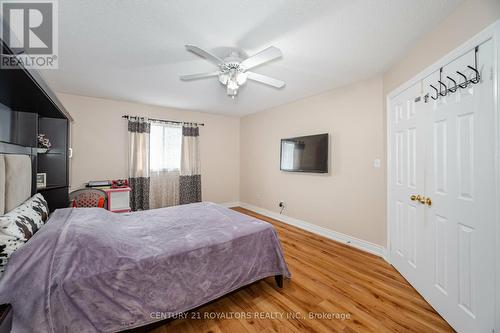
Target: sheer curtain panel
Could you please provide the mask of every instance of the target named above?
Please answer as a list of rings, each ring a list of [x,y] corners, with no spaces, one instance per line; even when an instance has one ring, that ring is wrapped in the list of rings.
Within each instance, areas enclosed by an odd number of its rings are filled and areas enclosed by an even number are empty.
[[[180,189],[179,179],[180,175],[181,153],[182,129],[181,125],[176,125],[165,123],[152,123],[151,129],[150,148],[150,175],[151,179],[150,200],[150,208],[157,208],[173,206],[179,204],[179,193]]]

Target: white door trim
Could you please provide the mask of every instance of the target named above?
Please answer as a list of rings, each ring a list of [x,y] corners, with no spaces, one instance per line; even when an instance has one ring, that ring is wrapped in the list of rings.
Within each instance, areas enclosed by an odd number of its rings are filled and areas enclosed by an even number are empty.
[[[500,198],[500,86],[499,82],[500,76],[500,19],[494,28],[494,50],[495,54],[494,59],[494,70],[496,73],[493,84],[494,86],[494,99],[495,115],[496,119],[495,123],[496,149],[495,156],[496,164],[495,168],[496,176],[496,181],[497,217],[496,224],[497,228],[496,237],[496,280],[497,282],[495,286],[496,296],[495,312],[496,316],[495,332],[500,332],[500,286],[498,282],[500,278],[500,204],[497,203]]]
[[[394,213],[391,204],[393,196],[391,189],[391,180],[393,176],[391,153],[392,149],[391,140],[391,100],[402,92],[415,84],[447,64],[453,61],[468,51],[490,39],[493,41],[495,56],[495,60],[493,66],[495,75],[494,76],[494,106],[496,122],[495,135],[496,139],[495,155],[496,167],[495,165],[496,180],[496,193],[497,203],[500,196],[500,112],[499,108],[500,88],[499,82],[500,70],[500,52],[499,48],[500,36],[500,20],[498,20],[452,51],[400,86],[388,94],[386,98],[386,109],[387,149],[386,148],[387,159],[387,243],[386,247],[387,259],[390,263],[394,262],[391,256],[390,232],[393,227]],[[500,281],[500,202],[496,207],[496,265],[495,269],[496,281]],[[495,332],[500,332],[500,286],[497,282],[495,286],[496,299],[495,310]]]

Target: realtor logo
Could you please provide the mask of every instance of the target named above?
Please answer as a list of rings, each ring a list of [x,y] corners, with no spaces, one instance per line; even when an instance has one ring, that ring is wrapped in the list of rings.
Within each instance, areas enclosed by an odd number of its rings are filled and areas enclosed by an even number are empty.
[[[58,66],[57,48],[58,44],[57,15],[57,4],[56,0],[28,0],[24,1],[20,0],[0,0],[0,12],[3,21],[1,35],[4,42],[12,51],[15,55],[7,54],[2,54],[1,64],[0,68],[15,68],[21,65],[27,68],[48,69],[56,69]]]

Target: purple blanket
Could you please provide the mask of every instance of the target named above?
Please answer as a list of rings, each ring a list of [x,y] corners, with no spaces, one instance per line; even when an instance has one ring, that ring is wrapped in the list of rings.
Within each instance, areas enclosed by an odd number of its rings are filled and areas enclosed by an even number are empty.
[[[99,208],[67,209],[57,210],[46,225],[21,248],[14,253],[0,282],[0,303],[12,303],[14,311],[13,332],[112,332],[144,325],[159,320],[158,313],[163,317],[190,310],[240,287],[269,276],[279,275],[290,276],[277,235],[272,225],[212,203],[195,204],[138,212],[127,215],[111,213]]]

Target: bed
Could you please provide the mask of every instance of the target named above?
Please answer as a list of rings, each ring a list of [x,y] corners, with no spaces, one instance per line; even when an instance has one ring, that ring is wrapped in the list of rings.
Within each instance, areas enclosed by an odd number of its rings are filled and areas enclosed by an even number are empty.
[[[71,208],[56,210],[44,225],[20,248],[13,253],[0,280],[0,303],[10,303],[14,307],[13,332],[114,332],[143,326],[195,308],[241,287],[267,277],[290,277],[275,230],[272,225],[213,203],[204,202],[195,204],[124,214],[117,214],[98,208]],[[0,161],[0,189],[15,188],[19,192],[19,186],[11,186],[14,179],[32,178],[26,174],[28,167],[19,168],[24,174],[18,178],[4,177],[6,170]],[[0,191],[0,199],[10,203],[9,193]]]

